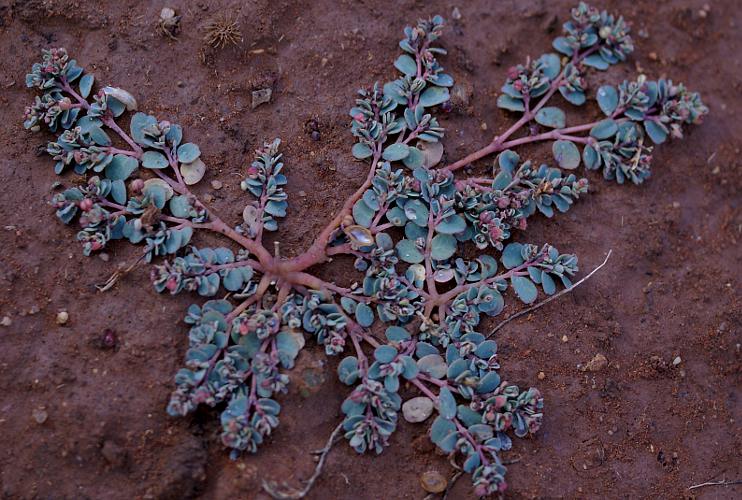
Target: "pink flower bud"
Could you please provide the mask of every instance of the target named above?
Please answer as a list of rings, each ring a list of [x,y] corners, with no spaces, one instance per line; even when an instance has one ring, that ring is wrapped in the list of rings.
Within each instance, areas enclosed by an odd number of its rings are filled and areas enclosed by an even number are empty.
[[[86,212],[92,209],[93,205],[93,201],[88,198],[84,198],[80,203],[80,209]]]

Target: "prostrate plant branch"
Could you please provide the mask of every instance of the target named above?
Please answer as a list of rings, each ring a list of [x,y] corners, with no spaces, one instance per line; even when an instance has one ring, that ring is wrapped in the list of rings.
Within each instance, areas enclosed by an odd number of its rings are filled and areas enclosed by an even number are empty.
[[[369,163],[368,175],[305,252],[288,259],[264,247],[265,232],[275,231],[288,210],[287,180],[278,138],[258,149],[239,186],[248,193],[240,224],[230,226],[189,189],[203,178],[207,167],[196,144],[184,141],[181,126],[137,111],[125,131],[116,120],[139,106],[131,93],[109,85],[93,93],[94,79],[61,49],[47,49],[26,80],[43,94],[26,110],[25,127],[36,132],[43,127],[61,134],[47,146],[59,175],[70,169],[87,181],[54,194],[52,203],[61,222],[79,224],[78,240],[87,256],[118,240],[144,245],[143,257],[110,278],[103,291],[140,261],[153,262],[151,279],[156,292],[194,292],[208,300],[190,305],[184,319],[189,328],[185,367],[178,371],[167,412],[182,417],[203,403],[213,407],[223,403],[221,440],[236,459],[243,451],[255,452],[278,426],[281,407],[275,398],[287,390],[288,374],[309,335],[332,357],[350,351],[338,364],[338,378],[353,388],[341,407],[344,418],[339,428],[356,452],[382,452],[396,428],[401,410],[410,422],[423,422],[438,412],[430,429],[431,440],[472,477],[476,496],[503,493],[506,469],[499,455],[512,447],[511,436],[531,437],[542,424],[543,397],[534,387],[524,390],[500,378],[496,342],[480,334],[482,315],[496,317],[504,312],[506,297],[513,295],[533,310],[582,284],[595,270],[573,285],[579,261],[548,244],[535,245],[510,241],[536,213],[549,217],[568,210],[588,190],[588,181],[569,172],[584,164],[588,170],[602,169],[604,179],[640,184],[650,176],[651,144],[682,137],[682,126],[700,122],[707,110],[697,94],[667,80],[649,81],[644,77],[598,88],[594,98],[606,118],[581,125],[568,125],[562,108],[547,105],[557,92],[571,105],[582,106],[588,99],[588,68],[603,70],[626,59],[634,47],[624,20],[580,3],[553,44],[555,51],[509,69],[497,105],[521,117],[487,146],[450,165],[439,167],[445,131],[432,111],[449,101],[453,81],[436,59],[447,52],[437,44],[444,28],[439,15],[406,28],[394,66],[401,73],[395,80],[361,89],[350,114],[354,158]],[[342,255],[351,256],[362,278],[348,287],[320,279],[312,268]],[[512,148],[536,141],[551,141],[556,168],[522,159]],[[237,248],[196,246],[193,235],[202,230],[222,235]],[[497,152],[496,164],[473,176],[461,168]],[[269,486],[272,495],[302,498],[319,473],[322,461],[304,490],[282,493]],[[530,135],[513,138],[527,124]],[[402,395],[420,394],[403,404]]]

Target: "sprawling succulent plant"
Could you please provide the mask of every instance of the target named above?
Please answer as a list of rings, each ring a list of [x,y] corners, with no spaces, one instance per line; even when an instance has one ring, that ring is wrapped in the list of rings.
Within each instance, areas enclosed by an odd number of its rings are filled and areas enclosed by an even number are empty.
[[[438,448],[460,459],[463,470],[472,474],[477,496],[505,491],[505,470],[499,454],[511,448],[511,435],[526,437],[540,429],[544,400],[537,389],[522,389],[500,378],[496,343],[479,331],[482,317],[499,315],[510,292],[526,305],[569,286],[578,270],[577,257],[547,246],[508,242],[514,232],[526,230],[528,217],[566,212],[588,190],[588,181],[570,172],[583,164],[588,170],[601,169],[606,179],[640,184],[649,176],[652,145],[681,135],[683,125],[698,123],[707,112],[698,95],[668,80],[650,81],[643,77],[589,91],[587,70],[604,70],[625,59],[634,49],[625,21],[581,3],[552,46],[557,50],[510,69],[497,105],[520,116],[513,126],[479,150],[452,164],[440,167],[444,129],[432,112],[447,101],[453,81],[436,59],[447,52],[437,45],[444,26],[439,15],[406,28],[394,66],[402,74],[392,81],[360,90],[350,114],[354,158],[369,163],[368,177],[306,251],[291,259],[276,256],[262,245],[263,231],[275,231],[288,206],[279,139],[259,149],[240,186],[251,195],[239,226],[228,225],[189,190],[206,172],[198,145],[183,141],[182,127],[141,112],[134,113],[127,133],[115,121],[126,111],[137,110],[137,100],[126,90],[106,86],[93,94],[94,79],[61,49],[46,50],[27,78],[27,85],[42,91],[26,112],[24,125],[33,132],[45,128],[62,134],[47,146],[59,175],[70,169],[88,180],[55,195],[52,203],[64,224],[79,223],[78,238],[86,255],[102,250],[114,239],[144,244],[143,259],[154,260],[151,277],[157,292],[194,292],[210,300],[189,306],[184,322],[190,326],[185,364],[175,377],[176,388],[166,410],[172,415],[186,415],[200,405],[226,404],[221,416],[222,440],[236,458],[242,451],[255,452],[279,424],[277,394],[285,392],[291,370],[308,334],[332,356],[339,356],[338,376],[353,389],[342,406],[344,434],[356,452],[382,452],[397,425],[404,395],[416,390],[438,410],[429,435]],[[361,283],[348,288],[318,278],[307,270],[340,255],[354,256]],[[558,91],[570,105],[580,106],[593,96],[606,118],[595,122],[568,126],[563,109],[547,105]],[[537,141],[552,141],[556,168],[522,160],[512,148]],[[221,233],[232,247],[197,247],[192,238],[195,230]],[[496,153],[500,155],[478,175],[457,175],[474,161]],[[479,249],[478,258],[464,259],[462,248]],[[531,132],[514,137],[523,128]]]

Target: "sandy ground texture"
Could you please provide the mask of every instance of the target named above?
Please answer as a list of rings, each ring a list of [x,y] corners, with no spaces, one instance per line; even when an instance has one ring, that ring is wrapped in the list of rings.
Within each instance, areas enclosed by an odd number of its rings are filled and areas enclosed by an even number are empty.
[[[457,160],[509,126],[513,118],[494,106],[507,67],[547,51],[572,1],[310,1],[262,0],[243,2],[173,0],[170,4],[182,15],[182,31],[177,42],[160,35],[155,28],[162,1],[0,1],[0,45],[4,57],[0,77],[0,215],[0,314],[13,322],[0,330],[0,489],[4,498],[266,498],[259,490],[261,479],[286,480],[297,486],[315,467],[308,451],[320,448],[340,419],[340,404],[348,390],[335,379],[336,362],[311,344],[301,355],[282,405],[281,426],[258,454],[231,461],[218,438],[218,413],[205,409],[188,418],[169,418],[164,410],[188,342],[182,317],[191,297],[158,296],[149,284],[146,266],[137,270],[104,295],[93,288],[136,251],[128,244],[113,245],[108,260],[82,257],[71,230],[55,220],[47,203],[56,177],[43,148],[52,135],[26,133],[21,125],[24,106],[32,100],[23,76],[45,46],[64,46],[101,81],[132,90],[144,110],[183,124],[187,137],[199,144],[210,169],[198,190],[221,213],[238,222],[243,205],[239,182],[254,149],[267,139],[282,137],[289,178],[290,215],[275,236],[288,256],[302,251],[365,177],[365,164],[353,161],[347,112],[359,86],[390,78],[402,27],[424,15],[461,13],[447,28],[444,43],[450,54],[441,60],[458,83],[454,110],[445,115],[447,160]],[[668,0],[602,1],[600,6],[623,13],[633,24],[637,50],[628,63],[591,77],[591,87],[644,73],[653,78],[668,76],[701,92],[712,112],[704,124],[655,152],[653,178],[643,186],[616,186],[590,173],[591,192],[568,213],[551,220],[536,217],[520,240],[547,242],[579,255],[583,271],[593,268],[612,249],[610,264],[580,289],[497,332],[503,374],[514,383],[538,386],[546,398],[546,415],[541,432],[506,455],[510,498],[578,497],[629,498],[740,498],[742,486],[687,487],[712,480],[741,479],[740,306],[740,190],[742,17],[737,1]],[[431,469],[449,476],[454,472],[426,437],[427,425],[402,423],[382,456],[357,456],[344,442],[335,447],[310,499],[424,498],[418,476]],[[237,46],[217,51],[204,48],[202,26],[220,14],[237,17],[245,40]],[[346,284],[357,277],[350,260],[339,260],[321,270],[322,277]],[[270,103],[251,109],[251,91],[269,86],[274,92]],[[594,373],[577,369],[600,353],[609,363]],[[471,498],[470,480],[464,477],[448,498]],[[523,154],[537,160],[549,160],[547,149],[532,147]],[[592,120],[600,111],[592,105],[573,116]],[[58,327],[54,318],[59,310],[69,311],[69,324]]]

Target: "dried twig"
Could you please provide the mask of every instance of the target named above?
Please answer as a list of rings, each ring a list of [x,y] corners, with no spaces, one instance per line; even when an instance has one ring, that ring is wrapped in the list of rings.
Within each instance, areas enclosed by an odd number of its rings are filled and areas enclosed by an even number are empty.
[[[146,255],[142,255],[142,256],[129,266],[129,267],[117,270],[112,274],[104,284],[100,285],[95,285],[99,292],[105,292],[112,288],[117,282],[121,278],[128,273],[135,269],[140,262],[144,259]]]
[[[531,312],[570,292],[586,281],[598,271],[606,265],[612,253],[612,249],[609,250],[603,262],[588,274],[571,286],[532,306],[512,315],[503,321],[494,328],[486,338],[490,337],[511,321]]]
[[[704,487],[711,486],[726,486],[733,485],[742,484],[742,480],[723,480],[719,481],[712,481],[699,484],[688,487],[688,490],[691,490]]]
[[[283,491],[278,490],[279,486],[274,482],[263,481],[262,487],[272,498],[280,500],[301,499],[307,495],[320,475],[328,454],[332,448],[343,426],[341,422],[334,430],[330,436],[324,448],[311,452],[314,454],[319,454],[320,457],[314,472],[307,482],[303,489],[299,490],[292,489],[286,483],[282,483]]]

